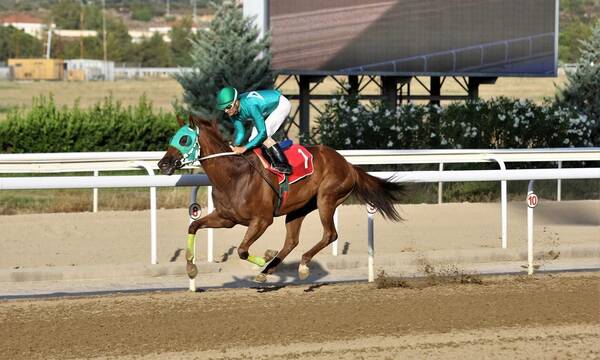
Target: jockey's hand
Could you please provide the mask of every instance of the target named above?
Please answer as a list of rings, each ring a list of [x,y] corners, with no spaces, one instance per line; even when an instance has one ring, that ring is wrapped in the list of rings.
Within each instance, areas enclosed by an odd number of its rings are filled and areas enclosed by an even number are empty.
[[[248,149],[244,146],[238,147],[234,146],[230,146],[232,150],[236,155],[240,155],[246,152],[247,150]]]

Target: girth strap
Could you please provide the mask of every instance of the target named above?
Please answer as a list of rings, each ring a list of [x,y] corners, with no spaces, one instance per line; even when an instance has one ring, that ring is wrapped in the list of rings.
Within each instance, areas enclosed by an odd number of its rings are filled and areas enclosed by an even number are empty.
[[[288,175],[285,175],[284,180],[280,185],[278,192],[278,197],[277,204],[275,210],[275,216],[279,216],[281,210],[285,205],[288,196],[289,188],[289,182]]]

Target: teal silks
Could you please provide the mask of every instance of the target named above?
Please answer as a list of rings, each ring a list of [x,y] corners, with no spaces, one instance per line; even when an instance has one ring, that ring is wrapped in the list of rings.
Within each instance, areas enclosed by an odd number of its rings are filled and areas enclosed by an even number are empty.
[[[172,138],[169,145],[179,150],[182,155],[182,165],[193,163],[197,158],[199,151],[200,147],[197,140],[198,138],[198,134],[197,130],[192,129],[189,125],[184,125],[186,126],[181,127]]]

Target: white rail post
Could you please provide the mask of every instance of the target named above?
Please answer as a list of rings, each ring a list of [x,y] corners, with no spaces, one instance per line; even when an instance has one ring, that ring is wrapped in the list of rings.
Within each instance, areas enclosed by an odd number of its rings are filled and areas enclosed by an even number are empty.
[[[195,203],[197,198],[198,186],[193,186],[190,195],[190,206]],[[195,278],[193,279],[189,279],[189,290],[193,292],[196,292],[197,290]],[[197,247],[196,245],[196,241],[194,241],[194,248],[193,250],[194,254],[193,263],[196,264],[196,251]],[[195,220],[190,217],[189,222],[190,224]]]
[[[98,188],[93,188],[93,213],[97,213],[98,211]],[[99,172],[98,170],[94,170],[93,174],[97,177],[98,175],[99,177]]]
[[[501,247],[506,250],[507,246],[507,226],[508,228],[507,221],[508,216],[507,205],[507,180],[501,180]],[[506,165],[502,160],[492,156],[490,159],[496,161],[499,165],[501,170],[506,172]]]
[[[561,200],[561,179],[558,179],[557,182],[557,202],[560,202]],[[562,167],[562,161],[558,161],[558,169],[561,169]]]
[[[528,269],[528,274],[533,275],[533,212],[534,208],[538,205],[538,198],[533,189],[534,180],[530,180],[528,187],[527,199],[526,200],[528,208],[527,211],[527,231],[528,235],[527,239]]]
[[[438,204],[441,204],[443,201],[442,195],[443,191],[443,182],[438,182]],[[439,170],[440,172],[444,170],[444,163],[440,163],[439,166]]]
[[[368,282],[373,282],[375,277],[374,268],[374,216],[376,209],[368,205],[367,204],[368,222]]]
[[[151,238],[151,264],[157,264],[157,217],[157,196],[156,187],[150,187],[150,202],[151,222],[150,226]],[[153,169],[147,164],[140,161],[137,165],[145,169],[150,176],[155,176]]]
[[[338,234],[338,238],[339,238],[339,207],[335,209],[333,221],[334,219],[334,225],[335,229]],[[337,257],[338,253],[338,239],[331,243],[332,249],[332,255]]]
[[[214,229],[208,227],[207,253],[207,261],[209,262],[213,262],[213,245]],[[208,186],[207,191],[208,209],[208,213],[212,213],[214,209],[214,205],[212,195],[212,186]]]

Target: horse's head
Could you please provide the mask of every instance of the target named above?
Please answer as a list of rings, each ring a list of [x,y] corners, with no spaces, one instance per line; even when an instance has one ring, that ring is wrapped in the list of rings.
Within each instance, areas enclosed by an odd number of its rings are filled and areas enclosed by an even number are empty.
[[[158,162],[158,166],[162,173],[168,175],[172,175],[174,171],[181,168],[186,165],[195,162],[200,151],[200,146],[198,141],[199,131],[197,127],[192,128],[189,124],[184,124],[178,117],[178,121],[181,126],[174,136],[170,140],[168,149],[162,159]]]

